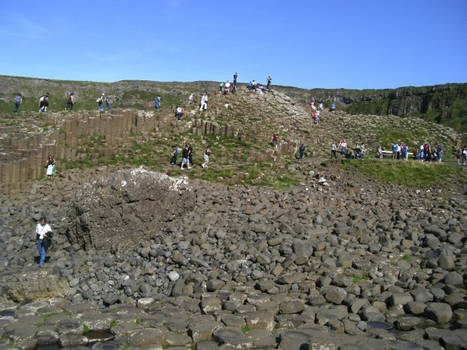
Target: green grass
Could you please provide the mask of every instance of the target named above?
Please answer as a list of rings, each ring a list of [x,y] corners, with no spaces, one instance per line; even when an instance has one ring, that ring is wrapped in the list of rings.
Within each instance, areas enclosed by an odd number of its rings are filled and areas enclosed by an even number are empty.
[[[87,324],[83,323],[82,327],[83,329],[83,333],[86,333],[91,331],[91,330]]]
[[[112,320],[110,323],[110,324],[109,328],[111,329],[117,326],[118,322],[117,320]]]
[[[414,161],[392,161],[370,160],[363,160],[361,161],[344,161],[343,166],[347,169],[353,169],[360,173],[380,181],[387,183],[409,186],[409,187],[424,188],[434,186],[439,186],[452,185],[453,180],[461,181],[462,183],[466,183],[466,176],[462,168],[457,167],[444,164],[434,163],[422,163]]]
[[[408,262],[411,261],[412,257],[410,255],[406,254],[404,254],[401,259]]]
[[[358,275],[360,274],[353,274],[352,276],[352,280],[354,284],[356,284],[363,280],[368,280],[368,275],[366,274]]]
[[[242,327],[241,330],[243,333],[247,333],[252,330],[252,327],[248,325],[246,325]]]

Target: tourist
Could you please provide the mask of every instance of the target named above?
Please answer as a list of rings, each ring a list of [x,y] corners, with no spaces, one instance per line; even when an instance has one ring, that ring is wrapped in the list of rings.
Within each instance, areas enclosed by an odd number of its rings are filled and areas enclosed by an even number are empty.
[[[53,155],[51,153],[48,157],[48,158],[47,162],[45,166],[46,170],[46,174],[49,178],[54,176],[56,167],[56,163]]]
[[[339,142],[339,147],[341,154],[341,155],[345,157],[347,153],[347,144],[345,140],[346,139],[342,139],[340,143]]]
[[[190,143],[188,147],[189,154],[188,152],[188,155],[189,163],[192,167],[194,163],[193,162],[193,148]]]
[[[392,156],[393,160],[397,159],[397,144],[395,143],[393,143],[391,149],[392,147]]]
[[[72,91],[68,96],[67,98],[66,107],[67,110],[72,110],[73,108],[75,99],[74,94]]]
[[[427,161],[431,161],[431,145],[429,143],[425,143],[424,146],[424,153],[425,157],[424,160]]]
[[[403,144],[402,147],[401,156],[402,154],[402,159],[407,161],[408,159],[409,148],[408,147],[406,144]]]
[[[443,157],[443,153],[444,153],[442,148],[439,144],[436,148],[437,158],[438,162],[442,162]]]
[[[318,111],[322,111],[324,108],[323,104],[324,103],[320,102],[318,107]]]
[[[219,90],[222,94],[224,88],[224,84],[222,81],[219,85]]]
[[[208,147],[205,151],[203,155],[203,158],[204,162],[202,163],[202,167],[204,168],[208,166],[209,160],[209,159],[211,152],[210,148]]]
[[[465,146],[464,146],[462,151],[461,160],[462,161],[461,164],[463,165],[467,165],[467,147]]]
[[[111,109],[111,100],[110,96],[106,96],[105,99],[105,110],[108,111]]]
[[[272,137],[272,141],[271,144],[273,147],[277,147],[278,143],[278,134],[276,134],[274,133]]]
[[[160,104],[161,100],[160,96],[156,96],[154,102],[154,106],[156,111],[158,111],[160,107]]]
[[[233,85],[236,89],[238,77],[238,73],[236,71],[233,76]]]
[[[299,147],[299,158],[300,160],[304,158],[305,153],[306,149],[305,145],[302,143]]]
[[[173,146],[172,156],[170,160],[170,164],[172,165],[176,165],[179,151],[178,152],[178,148],[177,146]]]
[[[266,89],[269,90],[270,90],[272,80],[271,76],[268,76],[267,79],[267,84]]]
[[[333,159],[333,158],[337,160],[337,148],[335,143],[332,143],[331,146],[331,159]]]
[[[182,151],[182,156],[181,169],[184,169],[185,164],[187,168],[190,169],[189,158],[189,148],[187,144],[186,144]]]
[[[383,159],[383,150],[381,146],[382,145],[378,145],[377,152],[377,158],[382,159]]]
[[[332,102],[330,106],[330,111],[333,112],[335,111],[336,107],[334,102]]]
[[[103,106],[105,94],[103,92],[102,94],[96,101],[98,104],[98,109],[101,113],[103,110]]]
[[[49,95],[47,92],[46,95],[41,96],[41,98],[39,100],[39,112],[47,112],[47,109],[49,104],[48,99],[49,99]]]
[[[424,147],[423,143],[420,147],[419,158],[420,161],[424,161],[425,156],[424,153]]]
[[[180,121],[184,115],[184,109],[180,106],[176,108],[176,110],[175,115],[177,120]]]
[[[208,96],[206,91],[201,98],[200,111],[207,110],[208,104]]]
[[[194,99],[194,95],[192,92],[189,96],[188,101],[189,104],[191,105],[193,103]]]
[[[37,245],[39,253],[39,264],[42,268],[45,262],[47,251],[50,241],[52,234],[51,226],[46,223],[46,217],[41,217],[36,227],[36,231]]]
[[[227,81],[224,86],[224,95],[227,95],[230,91],[231,87],[231,83],[228,81]]]
[[[321,111],[317,110],[314,115],[313,117],[315,125],[316,124],[318,124],[320,119],[320,112]]]
[[[22,98],[21,94],[18,93],[15,97],[15,106],[14,113],[17,113],[19,110],[20,106],[22,102]]]

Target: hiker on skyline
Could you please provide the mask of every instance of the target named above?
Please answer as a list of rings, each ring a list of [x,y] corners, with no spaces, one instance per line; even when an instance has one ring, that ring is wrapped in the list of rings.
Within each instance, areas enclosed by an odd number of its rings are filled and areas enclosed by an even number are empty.
[[[233,76],[233,86],[237,87],[236,86],[237,84],[238,74],[236,71]]]
[[[18,93],[15,97],[15,107],[14,111],[16,114],[19,110],[20,106],[22,102],[22,98],[21,94]]]
[[[267,79],[267,84],[266,89],[269,90],[270,90],[272,80],[271,76],[268,76]]]
[[[159,110],[160,106],[161,100],[160,96],[156,96],[154,102],[154,106],[157,112]]]

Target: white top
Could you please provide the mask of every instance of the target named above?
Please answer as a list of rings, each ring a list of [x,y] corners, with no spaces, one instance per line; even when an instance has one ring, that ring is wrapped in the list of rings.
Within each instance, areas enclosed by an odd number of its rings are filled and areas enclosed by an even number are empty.
[[[40,235],[39,236],[39,239],[43,239],[44,237],[47,233],[52,231],[50,225],[46,223],[45,225],[41,225],[39,222],[36,227],[36,234]]]

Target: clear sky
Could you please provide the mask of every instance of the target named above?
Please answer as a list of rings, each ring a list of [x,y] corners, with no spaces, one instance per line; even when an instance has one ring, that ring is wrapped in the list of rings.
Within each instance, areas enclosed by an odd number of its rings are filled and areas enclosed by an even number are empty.
[[[126,79],[139,79],[164,81],[227,80],[238,70],[240,81],[256,80],[264,82],[269,73],[273,79],[273,84],[290,85],[306,88],[389,88],[411,85],[427,85],[450,82],[467,82],[467,0],[332,0],[328,1],[302,0],[232,0],[228,1],[210,0],[94,0],[70,1],[58,0],[36,1],[15,0],[1,2],[0,17],[0,74],[76,80],[111,81]]]

